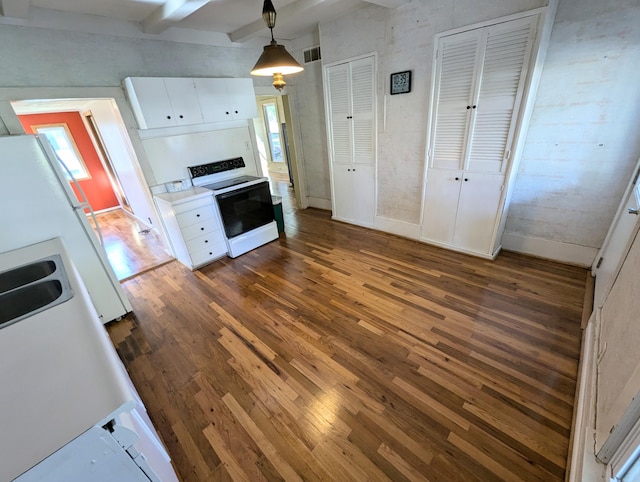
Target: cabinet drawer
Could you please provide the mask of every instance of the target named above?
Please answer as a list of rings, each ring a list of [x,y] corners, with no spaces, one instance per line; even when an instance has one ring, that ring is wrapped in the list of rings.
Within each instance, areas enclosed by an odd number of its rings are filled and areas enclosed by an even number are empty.
[[[205,221],[214,219],[214,214],[212,206],[209,204],[189,211],[178,213],[176,215],[177,221],[183,231],[185,227],[198,223]]]
[[[226,244],[223,240],[221,243],[217,243],[205,249],[203,249],[190,253],[190,257],[192,262],[193,268],[223,256],[227,254],[227,248]]]
[[[187,241],[209,233],[214,233],[221,230],[219,225],[214,217],[211,217],[182,228],[181,229],[182,234],[184,239]]]
[[[207,206],[211,206],[214,201],[213,194],[205,196],[201,196],[195,199],[190,200],[185,202],[173,203],[172,206],[176,214],[184,213],[192,210]]]
[[[221,231],[215,231],[189,240],[185,240],[186,245],[188,250],[190,254],[201,250],[208,249],[213,246],[221,243],[225,245],[225,241]],[[226,247],[225,250],[226,253]]]

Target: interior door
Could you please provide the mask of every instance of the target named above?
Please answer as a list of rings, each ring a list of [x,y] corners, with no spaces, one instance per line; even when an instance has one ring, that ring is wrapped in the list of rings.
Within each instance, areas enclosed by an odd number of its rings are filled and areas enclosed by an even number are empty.
[[[640,173],[640,161],[639,161],[616,214],[603,245],[597,257],[592,270],[595,276],[594,309],[602,306],[614,282],[621,264],[626,256],[634,236],[640,226],[640,216],[638,212],[640,205],[640,184],[638,180]]]

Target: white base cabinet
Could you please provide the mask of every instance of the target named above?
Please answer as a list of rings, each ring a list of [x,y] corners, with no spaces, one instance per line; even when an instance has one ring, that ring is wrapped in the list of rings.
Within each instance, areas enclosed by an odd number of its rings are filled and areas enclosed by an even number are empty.
[[[474,173],[457,170],[429,169],[428,173],[422,234],[423,240],[454,249],[490,257],[495,255],[493,238],[496,230],[504,183],[504,176],[497,174]]]
[[[213,196],[212,192],[203,188],[193,188],[186,191],[159,194],[155,196],[156,203],[173,249],[174,255],[182,264],[193,270],[226,255],[227,247],[222,227],[215,209]]]
[[[374,166],[370,165],[334,164],[333,169],[334,208],[333,218],[343,221],[365,226],[373,226],[374,222],[375,202],[375,173]]]

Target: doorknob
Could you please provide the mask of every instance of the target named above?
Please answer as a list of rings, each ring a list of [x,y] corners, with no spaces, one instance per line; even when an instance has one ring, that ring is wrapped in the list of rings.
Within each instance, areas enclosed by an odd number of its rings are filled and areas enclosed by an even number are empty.
[[[640,213],[640,209],[636,208],[628,208],[628,213],[630,214],[639,215]]]

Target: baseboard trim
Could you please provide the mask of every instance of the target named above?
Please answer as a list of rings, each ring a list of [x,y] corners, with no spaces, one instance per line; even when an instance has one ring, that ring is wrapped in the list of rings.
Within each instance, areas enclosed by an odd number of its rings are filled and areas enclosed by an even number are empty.
[[[374,217],[374,228],[381,231],[412,239],[419,240],[421,229],[420,225],[379,216]]]
[[[589,247],[573,244],[554,241],[541,238],[530,237],[509,233],[504,233],[502,237],[502,248],[509,251],[513,251],[584,267],[590,267],[592,264],[598,252],[598,248]]]
[[[321,209],[326,210],[332,210],[332,208],[331,201],[326,199],[313,197],[307,197],[308,205],[308,207]]]

